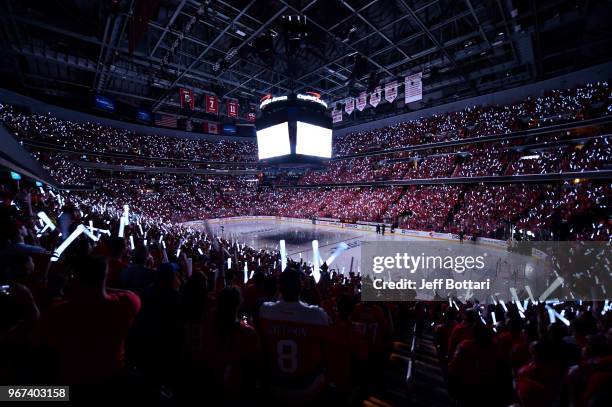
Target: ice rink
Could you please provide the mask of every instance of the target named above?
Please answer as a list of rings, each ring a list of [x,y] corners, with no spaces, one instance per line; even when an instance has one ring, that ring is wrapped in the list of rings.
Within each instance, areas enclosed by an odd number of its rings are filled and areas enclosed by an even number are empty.
[[[456,241],[387,233],[382,236],[372,231],[354,230],[325,225],[317,225],[280,220],[232,220],[209,221],[209,227],[214,234],[245,244],[258,249],[279,250],[279,241],[284,238],[288,256],[297,261],[301,258],[308,263],[313,261],[312,240],[318,240],[321,258],[326,261],[343,241],[348,246],[329,266],[333,270],[346,274],[350,271],[368,274],[361,267],[361,248],[364,242],[387,241],[405,242],[409,246],[411,242],[430,242],[438,247],[450,247],[461,244]],[[487,295],[502,293],[502,297],[507,297],[508,287],[516,287],[519,293],[526,284],[538,285],[532,272],[534,264],[531,257],[509,252],[501,248],[490,246],[486,248],[489,257],[488,266],[476,275],[466,272],[465,277],[474,279],[491,278],[495,283]],[[201,229],[205,228],[204,221],[188,222],[192,228]],[[474,244],[466,242],[465,246]]]
[[[360,271],[360,247],[363,241],[388,240],[405,241],[419,238],[410,238],[406,236],[395,236],[388,233],[384,236],[378,235],[374,232],[346,229],[330,226],[296,223],[278,220],[233,221],[210,222],[210,227],[213,233],[228,239],[232,239],[258,249],[279,250],[279,241],[284,238],[288,256],[297,261],[301,258],[311,262],[313,257],[312,240],[319,240],[319,251],[323,260],[328,259],[342,241],[349,247],[339,255],[329,267],[349,273],[352,260],[353,266],[352,270],[356,272]],[[189,223],[193,227],[197,227],[197,223]]]

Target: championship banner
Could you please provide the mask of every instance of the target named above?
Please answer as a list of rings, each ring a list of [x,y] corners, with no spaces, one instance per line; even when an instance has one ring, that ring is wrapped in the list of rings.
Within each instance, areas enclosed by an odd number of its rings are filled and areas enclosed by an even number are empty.
[[[377,107],[381,99],[381,87],[379,86],[375,88],[373,92],[370,96],[370,103],[373,107]]]
[[[345,110],[348,115],[350,115],[354,110],[355,106],[355,102],[354,98],[350,97],[345,100]]]
[[[393,81],[386,84],[385,85],[385,100],[386,100],[390,103],[391,103],[396,99],[397,95],[397,81]]]
[[[182,108],[188,108],[192,111],[195,110],[195,101],[194,97],[193,92],[191,89],[181,88],[179,89],[181,109]]]
[[[207,95],[205,96],[205,100],[206,108],[205,106],[206,113],[218,114],[219,110],[218,101],[217,97],[213,95]]]
[[[250,122],[255,122],[256,118],[256,116],[255,112],[248,112],[246,116],[247,121]]]
[[[342,121],[342,110],[340,109],[335,109],[335,107],[333,111],[332,109],[332,121],[333,123],[337,123]]]
[[[238,113],[238,102],[234,100],[228,100],[227,103],[227,116],[230,117],[237,117]]]
[[[219,134],[219,127],[218,123],[214,122],[203,122],[203,129],[204,133],[215,134]]]
[[[357,99],[356,106],[356,107],[359,111],[363,111],[366,106],[367,103],[366,98],[367,100],[366,92],[362,92]]]
[[[405,104],[412,102],[417,101],[422,99],[422,72],[421,72],[405,77]]]

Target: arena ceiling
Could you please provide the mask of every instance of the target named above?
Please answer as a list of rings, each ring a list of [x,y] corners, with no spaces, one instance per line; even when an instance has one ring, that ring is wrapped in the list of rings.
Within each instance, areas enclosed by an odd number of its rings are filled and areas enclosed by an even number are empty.
[[[424,72],[424,93],[430,95],[425,105],[438,104],[538,80],[607,60],[612,56],[611,3],[605,0],[313,0],[115,0],[97,1],[75,0],[0,0],[2,85],[31,93],[76,100],[75,95],[96,93],[107,94],[132,105],[184,116],[179,107],[178,87],[194,88],[199,107],[205,93],[238,99],[242,110],[255,105],[263,94],[285,94],[292,91],[318,91],[330,105],[379,84],[416,72]],[[404,107],[381,105],[375,114],[397,113]],[[197,111],[189,116],[204,117],[204,112]],[[367,120],[367,112],[356,120]]]

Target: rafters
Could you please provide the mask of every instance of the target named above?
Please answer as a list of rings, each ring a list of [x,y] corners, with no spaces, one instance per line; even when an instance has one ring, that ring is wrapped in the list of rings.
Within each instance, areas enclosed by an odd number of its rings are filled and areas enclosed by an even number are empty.
[[[139,93],[132,98],[155,111],[177,111],[175,93],[177,87],[191,87],[199,94],[215,91],[228,98],[248,98],[252,103],[268,92],[287,93],[312,88],[319,90],[328,103],[346,98],[349,82],[357,89],[365,89],[370,73],[376,73],[377,83],[384,83],[414,71],[437,72],[427,80],[427,89],[445,89],[441,94],[474,95],[500,81],[521,82],[534,79],[536,63],[524,59],[535,52],[523,48],[525,43],[540,43],[542,48],[547,37],[544,33],[553,24],[559,26],[572,23],[567,17],[553,21],[546,17],[564,1],[550,0],[541,5],[531,1],[519,17],[510,14],[502,0],[338,0],[305,0],[298,2],[291,0],[216,0],[208,2],[197,0],[162,2],[160,17],[149,20],[147,33],[131,55],[128,51],[128,23],[132,0],[123,0],[124,9],[103,16],[96,23],[97,31],[82,29],[87,23],[72,24],[62,21],[62,15],[50,16],[25,7],[18,0],[3,0],[0,4],[0,12],[12,5],[12,12],[0,13],[0,21],[10,28],[10,37],[20,41],[19,47],[9,39],[8,47],[15,60],[4,65],[25,66],[25,83],[47,75],[59,81],[72,81],[75,86],[117,95],[127,100],[134,89]],[[283,46],[284,28],[281,18],[285,15],[302,15],[307,18],[308,40],[296,48],[295,55],[298,67],[293,74],[287,70],[288,52]],[[258,51],[255,40],[268,32],[274,34],[273,51],[270,58]],[[367,60],[368,70],[357,75],[353,72],[356,54]],[[547,64],[546,55],[557,55],[548,50],[542,56],[536,48],[535,55]],[[525,40],[515,28],[520,24],[530,38]],[[55,60],[48,56],[50,49],[62,57]],[[568,54],[577,52],[578,44],[571,44]],[[543,75],[548,66],[540,66],[537,72]],[[47,51],[30,55],[35,48]],[[533,72],[532,77],[525,78],[523,72]],[[173,46],[178,38],[180,46]],[[20,62],[20,56],[29,62]]]

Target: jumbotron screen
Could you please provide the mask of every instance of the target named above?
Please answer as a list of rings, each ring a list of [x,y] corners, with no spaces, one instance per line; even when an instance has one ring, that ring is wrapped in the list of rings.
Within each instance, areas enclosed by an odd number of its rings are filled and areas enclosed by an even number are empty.
[[[263,159],[287,155],[291,153],[288,122],[284,122],[257,131],[258,156],[259,160]]]
[[[331,158],[332,148],[332,131],[331,129],[299,121],[297,121],[296,153],[298,154],[321,157],[327,158]]]

